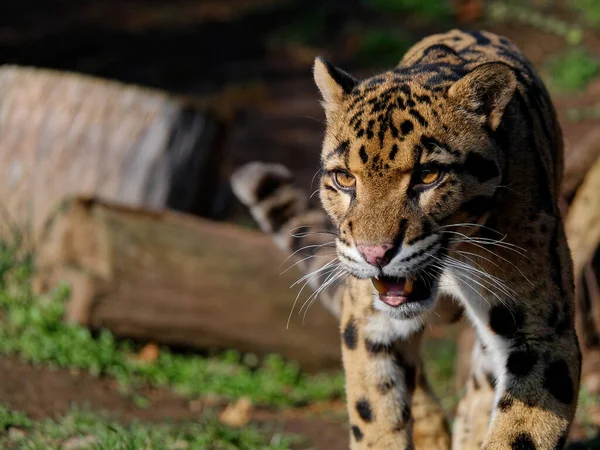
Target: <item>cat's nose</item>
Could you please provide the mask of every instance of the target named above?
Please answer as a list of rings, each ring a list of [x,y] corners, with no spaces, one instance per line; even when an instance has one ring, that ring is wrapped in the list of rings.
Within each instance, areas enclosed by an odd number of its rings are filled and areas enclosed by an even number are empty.
[[[358,250],[362,255],[365,260],[370,264],[377,267],[382,267],[389,263],[390,258],[389,257],[388,251],[393,248],[393,244],[384,244],[380,245],[357,245]]]

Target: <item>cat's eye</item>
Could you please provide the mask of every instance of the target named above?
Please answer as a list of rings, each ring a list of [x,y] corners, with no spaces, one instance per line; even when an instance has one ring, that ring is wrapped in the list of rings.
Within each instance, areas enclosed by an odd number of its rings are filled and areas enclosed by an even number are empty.
[[[333,174],[333,181],[340,189],[345,190],[350,190],[355,188],[356,184],[356,179],[350,174],[346,172],[342,171],[335,171]]]
[[[419,171],[417,179],[417,183],[423,185],[429,185],[435,182],[440,178],[441,174],[441,170],[437,168],[424,168]]]

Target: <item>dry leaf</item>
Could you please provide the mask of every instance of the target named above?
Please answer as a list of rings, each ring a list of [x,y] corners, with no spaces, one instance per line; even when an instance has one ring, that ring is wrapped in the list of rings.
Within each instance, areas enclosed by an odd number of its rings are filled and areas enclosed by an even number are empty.
[[[77,450],[90,449],[95,447],[98,442],[98,438],[94,436],[90,435],[82,436],[74,437],[70,438],[63,442],[62,448],[66,450]]]
[[[157,360],[160,352],[159,346],[154,343],[149,343],[142,348],[137,357],[138,360],[148,362],[153,362]]]
[[[252,403],[248,397],[241,397],[238,401],[227,406],[223,412],[219,415],[219,419],[223,424],[235,427],[240,427],[246,425],[249,421],[252,408]]]
[[[483,0],[455,0],[454,3],[455,12],[457,20],[461,23],[470,23],[475,21],[481,18],[483,14],[483,9],[484,7]]]

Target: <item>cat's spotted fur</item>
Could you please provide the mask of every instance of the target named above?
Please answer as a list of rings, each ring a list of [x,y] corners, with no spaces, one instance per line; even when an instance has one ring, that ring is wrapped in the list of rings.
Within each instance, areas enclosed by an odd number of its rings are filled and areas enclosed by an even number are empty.
[[[574,325],[572,265],[557,204],[562,171],[563,145],[561,132],[551,100],[531,64],[509,40],[490,33],[453,31],[423,39],[407,53],[397,68],[360,82],[319,58],[315,64],[315,79],[323,97],[327,126],[322,153],[321,201],[333,227],[338,262],[317,257],[326,253],[327,235],[305,233],[293,241],[289,232],[301,225],[314,232],[326,229],[329,223],[322,212],[309,210],[301,194],[292,187],[288,171],[278,166],[254,164],[241,169],[233,178],[234,191],[251,209],[265,230],[274,234],[283,248],[294,251],[307,245],[303,252],[316,257],[305,262],[307,271],[325,267],[314,275],[314,286],[328,285],[323,294],[332,312],[340,314],[352,449],[449,449],[450,439],[443,415],[428,386],[419,356],[420,337],[427,321],[456,317],[451,298],[458,302],[478,332],[468,389],[460,403],[452,440],[454,449],[521,450],[562,449],[576,408],[581,361]],[[348,274],[341,289],[328,282]],[[385,287],[374,288],[379,278]]]

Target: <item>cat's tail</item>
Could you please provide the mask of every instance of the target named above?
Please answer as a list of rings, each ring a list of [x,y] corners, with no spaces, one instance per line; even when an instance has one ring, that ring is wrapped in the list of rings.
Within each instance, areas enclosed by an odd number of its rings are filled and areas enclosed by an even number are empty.
[[[310,207],[307,195],[295,186],[291,172],[283,165],[258,162],[251,162],[237,169],[231,178],[232,189],[237,198],[249,208],[251,214],[260,227],[262,231],[272,236],[277,245],[287,254],[292,254],[295,261],[304,273],[304,279],[318,294],[323,304],[339,319],[341,312],[341,296],[336,287],[345,276],[338,264],[335,252],[335,233],[329,220],[323,210]]]

